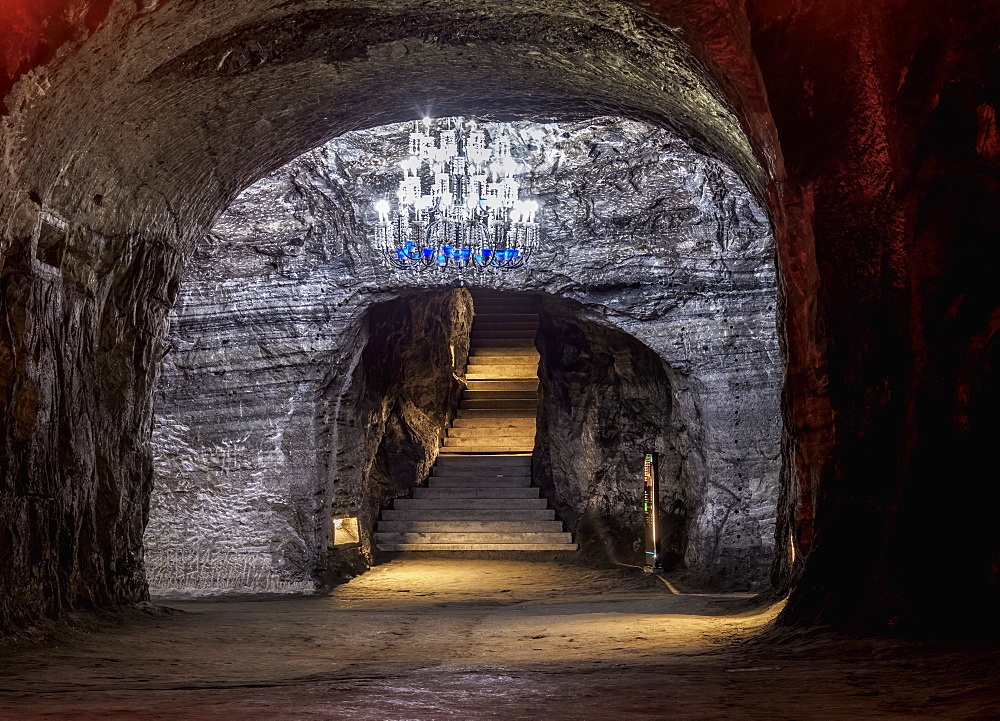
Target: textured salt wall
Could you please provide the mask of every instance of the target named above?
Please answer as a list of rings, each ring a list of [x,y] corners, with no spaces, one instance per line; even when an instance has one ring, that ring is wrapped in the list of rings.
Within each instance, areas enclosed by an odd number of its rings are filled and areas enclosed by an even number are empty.
[[[310,592],[339,573],[356,572],[372,561],[371,535],[381,507],[426,477],[436,455],[439,434],[453,416],[460,395],[471,321],[471,300],[466,290],[418,293],[375,305],[343,329],[339,354],[327,356],[325,363],[289,366],[279,356],[265,369],[259,356],[250,370],[210,365],[211,384],[196,380],[185,385],[188,394],[165,392],[163,402],[187,409],[183,424],[174,417],[158,416],[154,432],[156,478],[170,480],[155,493],[145,538],[149,584],[157,595]],[[361,535],[358,547],[331,548],[330,517],[358,517]],[[228,354],[246,354],[239,331],[222,342]],[[279,339],[288,354],[292,339]]]
[[[533,458],[533,476],[567,525],[586,556],[632,564],[644,565],[644,542],[643,485],[637,482],[645,452],[659,451],[660,526],[659,553],[667,570],[682,565],[687,543],[688,499],[695,500],[695,494],[688,492],[687,456],[693,450],[681,424],[674,425],[669,370],[655,353],[624,333],[581,319],[578,305],[549,297],[543,300],[537,346],[540,352],[538,433]]]
[[[747,505],[744,478],[752,478],[773,501],[762,506],[760,565],[745,566],[729,583],[757,584],[770,558],[780,432],[777,396],[781,371],[774,320],[776,290],[769,225],[762,209],[729,168],[698,153],[673,134],[638,122],[603,117],[589,122],[513,125],[516,152],[535,172],[529,193],[541,201],[547,241],[529,271],[464,278],[470,284],[575,299],[591,321],[637,337],[673,370],[673,417],[694,438],[686,468],[699,497],[692,498],[687,563],[704,578],[717,576],[716,561],[744,543],[733,526],[734,511]],[[315,514],[316,497],[331,490],[314,482],[328,455],[352,452],[338,443],[326,420],[307,432],[317,416],[314,400],[321,387],[327,404],[353,387],[351,356],[360,352],[359,320],[372,305],[417,288],[452,283],[449,276],[389,271],[373,261],[365,232],[374,195],[395,175],[408,126],[389,126],[347,135],[305,155],[252,186],[224,214],[201,246],[185,279],[174,315],[157,414],[158,424],[173,435],[157,430],[154,508],[176,507],[164,499],[177,492],[172,464],[160,462],[199,444],[194,439],[226,427],[242,458],[273,459],[267,481],[293,501],[288,513]],[[152,520],[147,537],[151,566],[179,548],[180,536],[163,537],[162,528],[203,526],[211,520],[193,512]],[[271,557],[274,568],[298,568],[297,584],[311,580],[298,558],[321,559],[327,540],[321,530]],[[259,532],[282,544],[288,528],[261,515]],[[296,452],[279,459],[272,438],[279,425]],[[340,425],[359,421],[341,416]]]
[[[465,289],[410,294],[372,307],[367,316],[364,351],[349,358],[354,371],[346,373],[343,363],[330,369],[319,390],[317,424],[321,446],[319,465],[321,475],[318,487],[323,503],[315,521],[323,525],[329,517],[357,517],[360,534],[358,548],[332,548],[321,571],[329,576],[359,571],[369,566],[374,556],[373,535],[381,509],[419,483],[424,482],[437,455],[440,434],[455,415],[463,386],[460,380],[466,366],[473,309],[471,297]]]
[[[580,118],[606,111],[671,126],[718,158],[727,158],[760,188],[766,182],[738,120],[715,85],[724,73],[710,62],[701,66],[702,39],[718,32],[748,35],[742,16],[710,20],[711,33],[685,34],[698,13],[668,16],[664,8],[638,10],[616,0],[495,1],[488,6],[469,0],[415,6],[407,0],[361,3],[334,0],[200,1],[15,0],[0,11],[8,22],[0,38],[7,74],[1,79],[0,270],[0,298],[11,319],[0,331],[0,404],[7,425],[0,437],[0,515],[8,520],[0,544],[7,561],[0,570],[0,623],[4,631],[76,608],[134,603],[146,596],[142,541],[151,477],[149,441],[152,391],[180,268],[215,219],[241,190],[271,170],[345,131],[404,119],[427,104],[430,81],[436,114],[471,110],[504,118]],[[752,74],[742,73],[735,96],[761,91]],[[66,235],[50,232],[48,217],[55,216]],[[32,262],[43,236],[45,264]]]
[[[862,627],[870,631],[999,627],[995,488],[978,471],[993,462],[997,327],[995,288],[998,139],[998,3],[799,3],[769,0],[600,2],[575,0],[424,3],[416,13],[402,14],[403,2],[351,3],[357,14],[337,14],[337,0],[201,1],[16,0],[3,6],[0,192],[0,300],[9,322],[0,328],[0,517],[0,631],[72,609],[133,603],[145,596],[141,540],[149,488],[149,392],[181,261],[235,194],[256,178],[344,130],[387,123],[426,105],[428,81],[441,111],[474,110],[512,118],[614,113],[671,125],[740,168],[769,194],[782,278],[782,326],[788,365],[785,397],[787,484],[780,504],[781,536],[796,544],[795,563],[777,568],[776,583],[797,589],[780,622]],[[41,219],[53,215],[67,223],[59,267],[32,262]],[[949,568],[954,582],[927,588],[926,568]],[[941,478],[967,479],[969,493],[940,494]]]
[[[776,423],[767,410],[742,402],[759,394],[752,370],[730,375],[727,389],[717,391],[709,408],[726,418],[733,435],[727,476],[705,474],[706,467],[718,462],[711,432],[683,404],[707,405],[705,385],[690,391],[692,378],[678,373],[649,348],[619,330],[605,326],[576,302],[547,298],[542,302],[539,431],[535,454],[535,478],[559,510],[588,555],[639,565],[644,559],[641,473],[643,453],[659,451],[660,555],[668,569],[687,568],[690,583],[726,589],[758,589],[765,586],[774,559],[776,483],[775,455],[759,446],[746,450],[739,447],[749,439],[740,429],[748,423],[751,439]],[[736,344],[718,356],[733,359],[746,349],[727,324],[728,337],[714,342]],[[663,331],[656,324],[641,331],[650,336]]]

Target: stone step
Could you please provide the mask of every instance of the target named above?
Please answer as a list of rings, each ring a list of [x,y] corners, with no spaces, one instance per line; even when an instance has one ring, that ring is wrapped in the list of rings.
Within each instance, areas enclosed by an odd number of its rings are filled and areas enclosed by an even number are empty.
[[[509,374],[514,368],[524,374],[511,380],[532,381],[537,382],[538,361],[524,361],[520,358],[514,357],[504,359],[497,357],[496,359],[482,358],[472,358],[466,367],[466,373],[486,374],[493,368]],[[497,378],[498,382],[505,379]]]
[[[491,447],[498,453],[504,452],[529,453],[534,449],[535,435],[503,436],[491,435],[489,436],[475,436],[471,437],[457,436],[450,436],[440,439],[440,449],[447,450],[458,450],[470,447]]]
[[[541,357],[537,350],[538,349],[525,347],[508,347],[504,348],[488,347],[484,345],[470,350],[470,356],[474,358],[481,357],[506,356],[515,357],[533,357],[536,361]]]
[[[476,347],[488,347],[493,348],[508,347],[527,347],[534,348],[534,338],[493,339],[484,340],[479,343],[472,343]]]
[[[479,366],[502,366],[517,365],[537,368],[540,356],[524,354],[492,353],[494,354],[470,355],[468,365]]]
[[[555,520],[555,509],[543,508],[541,509],[488,509],[484,510],[466,509],[387,509],[382,511],[382,519],[390,521],[398,520],[433,521],[499,521],[522,522],[538,520],[544,521]]]
[[[447,510],[451,509],[494,510],[543,509],[547,507],[547,500],[543,498],[424,498],[405,499],[401,498],[394,501],[395,510],[429,510],[436,509]]]
[[[460,449],[474,446],[492,448],[494,452],[523,452],[533,450],[534,436],[511,436],[503,437],[497,436],[491,437],[487,436],[471,437],[448,437],[441,439],[441,447],[445,449]]]
[[[554,520],[538,521],[488,521],[458,520],[436,521],[417,520],[395,521],[383,520],[378,523],[378,532],[397,533],[441,533],[445,532],[466,533],[563,533],[563,525],[561,521]]]
[[[469,364],[466,369],[466,380],[499,380],[506,379],[533,380],[537,379],[537,365],[509,364],[492,363],[488,364]]]
[[[483,410],[490,409],[532,409],[537,408],[538,403],[537,398],[521,399],[482,399],[462,400],[458,406],[462,409],[479,409]]]
[[[375,534],[378,543],[403,544],[423,543],[440,544],[468,544],[472,543],[485,544],[568,544],[572,542],[572,534],[567,532],[545,533],[453,533],[449,532],[439,533],[385,533],[379,532]]]
[[[509,368],[514,365],[515,367],[529,369],[529,373],[533,375],[538,372],[538,359],[530,356],[506,356],[495,355],[491,356],[474,356],[470,358],[465,370],[472,370],[474,369],[483,371],[493,368]]]
[[[532,330],[537,330],[539,324],[537,316],[505,314],[501,316],[476,316],[473,321],[472,327],[472,331]]]
[[[527,314],[500,314],[495,315],[478,315],[473,318],[472,330],[499,330],[507,328],[524,330],[525,329],[537,329],[539,322],[537,315]]]
[[[432,469],[430,478],[481,478],[518,476],[530,476],[530,456],[525,455],[525,459],[529,462],[523,465],[455,464],[444,462],[436,463]],[[447,458],[443,461],[450,461],[455,459]]]
[[[507,419],[531,419],[533,422],[537,414],[536,409],[459,409],[457,417],[455,421],[455,426],[460,424],[456,421],[467,419],[498,418]]]
[[[529,417],[502,417],[492,416],[480,417],[476,416],[472,417],[467,417],[461,414],[453,420],[453,428],[476,428],[480,427],[501,428],[530,428],[533,432],[536,426],[536,420],[534,414]]]
[[[533,298],[521,298],[513,297],[507,294],[481,295],[479,291],[474,291],[473,295],[475,314],[497,312],[494,309],[498,307],[508,311],[513,308],[526,308],[525,312],[537,313],[538,306],[537,301]]]
[[[509,437],[534,438],[536,430],[533,426],[481,426],[477,427],[454,427],[446,430],[446,437],[453,438],[494,438]]]
[[[399,543],[377,542],[377,549],[384,552],[425,552],[496,551],[551,552],[572,552],[577,551],[578,547],[576,543],[566,544],[553,544],[487,543],[469,543],[465,544],[451,543]]]
[[[519,366],[508,366],[482,371],[477,368],[469,368],[465,375],[466,381],[505,380],[515,380],[519,381],[530,380],[535,380],[537,377],[537,372],[533,366],[529,367]]]
[[[462,397],[466,400],[481,400],[496,399],[501,400],[505,399],[514,400],[537,400],[537,394],[534,389],[528,390],[506,389],[492,389],[488,390],[476,389],[469,389],[464,392]]]
[[[414,499],[476,498],[510,499],[515,498],[539,498],[539,487],[512,487],[494,486],[492,487],[416,487],[412,489]]]
[[[475,308],[474,317],[493,316],[499,316],[511,314],[524,315],[533,315],[537,317],[538,313],[538,308],[537,303],[530,301],[526,302],[517,300],[507,299],[482,299],[479,301],[475,301]]]
[[[509,435],[534,435],[537,423],[534,417],[520,418],[489,417],[483,418],[467,418],[462,415],[454,419],[451,428],[447,429],[449,435],[473,435],[478,432],[486,431]],[[475,409],[459,409],[460,412],[473,412]],[[511,413],[516,412],[521,413],[525,409],[512,409]],[[454,434],[450,431],[460,431]]]
[[[488,418],[470,419],[456,418],[455,421],[465,420],[503,421],[503,424],[492,424],[482,423],[470,425],[457,423],[453,423],[451,428],[446,429],[444,437],[465,437],[480,436],[488,439],[491,435],[502,436],[518,436],[535,437],[535,423],[527,423],[520,425],[508,423],[504,418]],[[532,418],[514,418],[510,420],[528,421],[535,420]]]
[[[473,436],[446,436],[441,439],[441,445],[450,447],[469,446],[496,445],[498,453],[502,452],[502,448],[509,446],[522,446],[528,443],[528,450],[532,450],[535,440],[535,433],[524,433],[514,436],[503,436],[496,433],[481,433]],[[511,453],[523,453],[523,449],[519,448]]]
[[[492,475],[530,475],[531,455],[525,454],[518,457],[524,459],[523,463],[496,462],[480,461],[479,458],[492,458],[503,459],[508,456],[500,454],[490,456],[466,456],[461,459],[447,458],[437,460],[431,471],[431,478],[440,475],[477,474],[485,477]]]
[[[538,381],[534,379],[527,380],[485,380],[469,381],[467,384],[467,391],[518,391],[537,394],[538,385]]]
[[[501,330],[497,329],[478,329],[474,327],[470,332],[470,338],[472,341],[481,340],[491,340],[534,339],[537,332],[537,328],[523,329],[513,329],[509,328]]]
[[[529,487],[531,480],[529,476],[470,476],[445,476],[429,478],[427,487],[432,488],[485,488],[508,487]]]
[[[517,450],[511,451],[511,453],[523,453],[534,450],[535,438],[535,433],[525,433],[514,436],[504,436],[494,432],[471,436],[446,436],[441,439],[441,447],[460,448],[467,446],[479,446],[496,444],[498,448],[502,446],[518,446]],[[467,427],[459,430],[469,430]]]
[[[450,468],[467,467],[492,467],[501,466],[508,467],[512,466],[517,467],[525,467],[529,465],[531,460],[530,455],[515,454],[505,455],[494,455],[484,455],[480,457],[468,457],[460,461],[456,460],[446,461],[439,461],[439,465]]]
[[[530,454],[533,449],[533,445],[527,444],[523,446],[507,446],[499,448],[495,446],[465,446],[447,447],[443,446],[439,448],[439,458],[443,457],[460,456],[467,454],[484,454],[496,451],[504,453],[517,452],[522,452]]]
[[[530,463],[523,466],[492,466],[472,467],[463,465],[453,468],[447,468],[447,464],[441,463],[435,465],[432,469],[430,479],[483,479],[517,477],[530,477]],[[525,457],[530,460],[530,456]]]
[[[460,458],[447,457],[443,458],[439,456],[436,463],[443,468],[454,470],[460,467],[467,471],[474,466],[468,465],[462,465],[465,461],[474,460],[481,458],[509,458],[515,456],[531,461],[531,453],[523,451],[510,451],[506,453],[494,453],[488,451],[481,453],[466,454]],[[510,468],[511,466],[506,463],[493,464],[495,468]],[[521,468],[528,468],[527,464]],[[481,468],[486,468],[484,464]]]
[[[491,451],[503,453],[518,452],[530,453],[533,449],[533,440],[517,444],[513,443],[500,445],[495,443],[477,445],[456,443],[452,444],[446,443],[439,447],[439,456],[447,456],[469,454],[478,454],[487,453]]]

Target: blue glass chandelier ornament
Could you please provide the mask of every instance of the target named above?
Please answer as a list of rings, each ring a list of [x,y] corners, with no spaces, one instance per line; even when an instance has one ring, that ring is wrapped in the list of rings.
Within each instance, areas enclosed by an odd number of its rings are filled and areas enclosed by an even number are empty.
[[[520,199],[520,186],[516,179],[520,165],[512,158],[510,138],[502,131],[492,141],[486,131],[473,120],[451,119],[449,127],[434,131],[432,119],[416,122],[409,136],[409,155],[401,164],[403,177],[398,187],[395,207],[383,198],[373,205],[378,217],[375,227],[375,244],[391,266],[401,269],[423,270],[431,268],[464,270],[468,268],[512,270],[526,265],[539,240],[538,202]]]

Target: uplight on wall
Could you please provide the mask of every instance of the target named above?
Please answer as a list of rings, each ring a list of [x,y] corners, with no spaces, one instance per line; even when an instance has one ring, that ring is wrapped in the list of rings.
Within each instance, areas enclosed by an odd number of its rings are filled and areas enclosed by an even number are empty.
[[[658,499],[658,452],[645,453],[644,462],[644,519],[645,541],[645,563],[644,570],[648,573],[657,573],[663,568],[658,553],[657,546],[659,538]]]
[[[357,517],[341,517],[331,519],[332,530],[331,531],[332,545],[336,548],[342,548],[354,546],[360,543],[360,537]]]

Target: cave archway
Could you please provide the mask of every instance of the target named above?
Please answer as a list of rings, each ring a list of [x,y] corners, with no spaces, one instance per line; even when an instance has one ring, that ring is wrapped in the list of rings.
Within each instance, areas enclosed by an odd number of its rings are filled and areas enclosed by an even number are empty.
[[[700,490],[691,505],[696,533],[686,560],[700,580],[731,586],[759,586],[772,551],[750,551],[742,534],[718,534],[747,512],[747,479],[757,479],[769,503],[776,493],[780,430],[777,397],[781,371],[774,318],[777,291],[768,219],[735,173],[664,131],[641,123],[608,117],[562,124],[517,123],[507,128],[519,141],[548,147],[535,161],[534,191],[544,199],[549,244],[531,271],[466,280],[502,290],[519,290],[575,300],[583,311],[578,323],[603,325],[635,338],[671,368],[674,420],[690,440],[692,485]],[[198,250],[187,274],[176,313],[154,441],[158,478],[168,495],[200,484],[212,489],[219,474],[255,489],[258,475],[271,478],[281,528],[294,529],[290,551],[260,550],[274,557],[278,577],[284,566],[298,570],[297,583],[309,582],[302,569],[322,567],[330,529],[312,515],[314,497],[330,498],[331,462],[315,444],[339,425],[356,426],[357,418],[341,421],[343,388],[359,362],[369,309],[419,287],[444,289],[457,280],[446,274],[390,273],[376,260],[363,222],[383,166],[394,167],[403,125],[353,132],[306,154],[247,189],[223,215]],[[154,548],[177,546],[165,530],[181,517],[192,523],[192,513],[181,511],[175,519],[155,515],[147,536]],[[348,463],[357,472],[369,470],[373,457]],[[178,506],[158,491],[155,509]],[[355,433],[345,452],[350,456],[366,435]],[[189,537],[212,536],[207,519]],[[220,450],[232,438],[243,438],[243,447]],[[367,509],[364,526],[373,526],[373,510]],[[239,460],[233,472],[224,465],[229,457]],[[764,513],[773,524],[773,502]]]
[[[996,97],[995,4],[880,5],[856,1],[803,7],[781,2],[642,3],[640,23],[615,12],[634,4],[496,2],[500,29],[517,28],[476,77],[546,80],[543,64],[568,81],[532,101],[526,89],[501,86],[489,97],[458,84],[426,87],[422,80],[450,77],[432,63],[395,97],[425,105],[429,94],[458,111],[489,110],[512,99],[559,116],[572,110],[641,113],[686,127],[725,124],[713,107],[677,108],[662,80],[678,65],[654,55],[634,74],[613,28],[625,44],[651,45],[682,32],[692,55],[730,104],[765,171],[783,278],[788,479],[780,524],[798,550],[795,566],[778,569],[781,584],[797,578],[807,557],[814,571],[793,596],[789,619],[825,623],[856,619],[880,630],[900,615],[933,625],[948,615],[927,599],[921,571],[927,559],[907,552],[929,519],[939,518],[938,482],[956,459],[942,449],[970,442],[965,381],[952,383],[958,356],[973,358],[996,331],[987,239],[995,234]],[[144,595],[140,544],[150,469],[145,448],[156,359],[181,260],[233,194],[257,176],[329,136],[328,127],[360,127],[379,110],[371,81],[360,91],[370,104],[350,105],[351,93],[319,92],[309,104],[310,81],[404,57],[439,42],[435,26],[413,16],[408,38],[355,54],[337,42],[327,64],[322,19],[305,0],[271,7],[261,2],[87,2],[53,19],[53,3],[30,4],[37,23],[14,26],[2,39],[9,69],[1,81],[5,174],[1,177],[3,300],[11,321],[2,331],[2,399],[6,412],[3,514],[12,521],[0,544],[13,558],[3,579],[5,627],[77,607],[133,602]],[[929,549],[934,565],[946,566],[969,547],[986,549],[966,575],[991,589],[981,608],[996,606],[995,539],[988,516],[969,521],[957,500],[941,544]],[[569,43],[530,36],[554,16],[582,20]],[[326,15],[343,37],[367,11],[403,6],[370,3],[353,15]],[[190,86],[170,70],[181,56],[201,75]],[[988,460],[988,444],[975,444],[968,470]],[[456,33],[444,34],[448,47],[474,57]],[[463,3],[447,3],[442,15],[464,21]],[[691,133],[720,140],[717,150],[742,133]],[[227,52],[226,37],[244,42],[243,52]],[[961,188],[956,194],[927,192],[936,187]],[[624,97],[638,87],[650,101]]]
[[[232,384],[225,376],[246,373],[238,365],[184,378],[167,387],[154,436],[157,477],[146,548],[151,584],[158,596],[307,591],[344,573],[358,573],[376,560],[375,528],[381,511],[426,479],[439,451],[439,438],[458,406],[475,307],[467,289],[445,287],[440,290],[395,289],[364,300],[339,330],[340,350],[323,357],[317,383],[296,363],[271,366],[268,383]],[[632,335],[608,323],[595,304],[515,291],[501,294],[511,299],[530,298],[542,320],[535,342],[540,352],[538,425],[531,475],[590,560],[636,563],[642,559],[640,458],[650,449],[661,452],[661,554],[669,569],[686,568],[688,582],[726,589],[760,589],[766,584],[774,557],[774,522],[777,494],[777,419],[762,418],[760,406],[740,404],[740,390],[730,399],[736,425],[762,423],[765,432],[737,434],[757,447],[739,456],[727,451],[728,474],[706,472],[720,461],[718,449],[704,446],[706,431],[690,413],[707,405],[700,384],[669,367],[662,357]],[[360,536],[347,549],[335,545],[329,519],[354,518]],[[747,396],[758,401],[769,369],[757,368],[757,376],[740,375]],[[653,320],[632,328],[646,337],[662,333],[663,323]],[[291,402],[269,416],[268,409],[291,388],[301,389]],[[217,410],[210,414],[186,407],[195,396]],[[758,452],[769,441],[773,452],[763,459]],[[222,338],[223,347],[248,338]]]
[[[116,3],[84,42],[85,51],[64,54],[45,80],[25,75],[5,99],[6,173],[0,181],[5,224],[6,301],[25,310],[3,339],[13,363],[9,397],[21,422],[9,445],[5,474],[20,491],[5,497],[18,546],[65,549],[41,559],[15,553],[9,619],[57,614],[71,607],[135,601],[146,594],[140,543],[147,512],[151,470],[146,442],[167,314],[177,295],[179,273],[193,247],[236,194],[256,178],[342,131],[409,117],[432,102],[434,113],[473,112],[483,116],[573,118],[609,111],[671,127],[709,154],[730,162],[758,193],[765,179],[735,112],[759,84],[726,98],[733,85],[700,42],[681,42],[668,20],[696,28],[708,27],[700,16],[654,17],[624,2],[494,3],[486,14],[474,3],[458,1],[414,14],[405,2],[314,8],[305,0],[274,7],[261,2],[231,3],[215,0],[195,5],[172,3],[132,7]],[[87,422],[59,420],[72,399],[85,399]],[[712,32],[746,34],[739,22],[728,20]],[[75,369],[54,376],[44,369]]]

